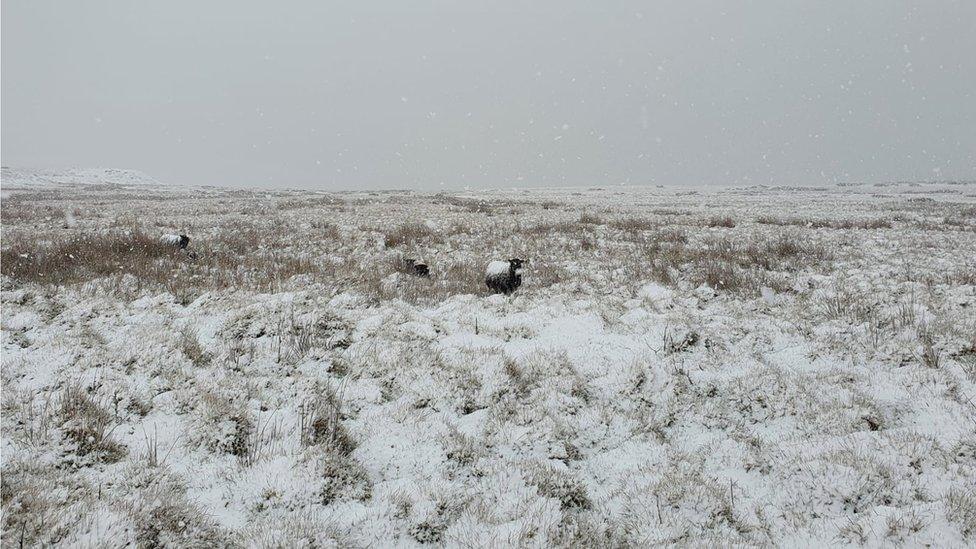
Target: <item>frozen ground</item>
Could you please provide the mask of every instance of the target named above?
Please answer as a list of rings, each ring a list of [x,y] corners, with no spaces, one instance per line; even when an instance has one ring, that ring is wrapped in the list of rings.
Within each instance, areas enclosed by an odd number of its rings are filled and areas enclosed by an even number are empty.
[[[834,544],[966,546],[976,541],[976,184],[857,185],[816,189],[755,187],[712,191],[623,187],[459,194],[248,192],[103,185],[7,186],[2,207],[2,544],[183,546],[643,546],[651,544],[816,546]],[[523,287],[511,297],[485,295],[482,272],[490,259],[526,258]],[[197,260],[157,247],[157,234],[189,233]],[[422,258],[431,266],[431,280],[410,277],[400,258]]]

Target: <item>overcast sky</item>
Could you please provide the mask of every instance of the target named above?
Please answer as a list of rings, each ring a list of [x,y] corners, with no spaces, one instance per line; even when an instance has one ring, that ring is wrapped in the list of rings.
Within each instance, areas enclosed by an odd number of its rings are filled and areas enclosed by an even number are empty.
[[[813,184],[843,181],[976,178],[976,1],[657,1],[434,2],[389,0],[348,2],[126,1],[2,0],[2,163],[14,167],[119,167],[137,169],[171,183],[347,189],[376,188],[442,188],[630,184]]]

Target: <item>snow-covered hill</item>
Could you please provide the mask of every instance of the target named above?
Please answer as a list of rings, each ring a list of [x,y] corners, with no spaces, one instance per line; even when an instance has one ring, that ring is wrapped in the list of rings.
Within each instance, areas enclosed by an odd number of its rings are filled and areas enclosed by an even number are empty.
[[[56,187],[70,185],[83,185],[160,186],[164,184],[144,173],[136,170],[109,168],[77,168],[58,170],[47,169],[43,170],[3,167],[0,171],[0,183],[4,188],[21,187],[37,188],[42,187]]]

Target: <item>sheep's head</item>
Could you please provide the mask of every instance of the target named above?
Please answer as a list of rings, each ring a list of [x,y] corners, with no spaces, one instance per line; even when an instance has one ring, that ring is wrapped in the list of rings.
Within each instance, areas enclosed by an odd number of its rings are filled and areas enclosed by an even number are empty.
[[[509,259],[510,269],[510,273],[513,275],[520,275],[521,273],[523,263],[527,261],[517,258]]]

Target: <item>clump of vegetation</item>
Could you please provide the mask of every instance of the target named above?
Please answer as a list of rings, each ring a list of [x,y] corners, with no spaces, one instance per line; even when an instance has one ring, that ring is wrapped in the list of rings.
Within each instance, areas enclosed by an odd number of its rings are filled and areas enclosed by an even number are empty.
[[[705,222],[705,226],[714,228],[718,227],[731,228],[735,227],[736,223],[732,217],[727,215],[725,216],[715,216],[708,218]]]
[[[339,227],[334,223],[323,221],[312,221],[311,224],[312,228],[315,229],[317,237],[331,241],[338,241],[342,236]]]
[[[221,231],[218,235],[199,244],[191,243],[196,259],[165,244],[141,229],[113,229],[103,232],[56,237],[49,241],[40,239],[18,239],[15,244],[0,251],[0,266],[3,274],[18,282],[57,286],[103,280],[106,286],[126,295],[133,285],[125,283],[126,277],[134,277],[138,289],[165,290],[176,296],[181,304],[189,304],[200,292],[233,288],[266,291],[279,291],[283,283],[299,276],[312,276],[321,281],[336,281],[339,265],[320,261],[306,254],[286,253],[279,248],[287,227],[277,226],[270,230],[262,230],[255,226],[236,223]]]
[[[130,489],[138,487],[134,493],[128,494],[118,507],[130,521],[135,544],[140,547],[192,546],[202,547],[218,547],[227,546],[226,533],[221,530],[208,515],[187,497],[185,482],[167,471],[154,471],[129,470],[125,483]]]
[[[165,267],[156,263],[172,261],[174,257],[174,248],[140,231],[122,231],[114,230],[104,234],[72,236],[45,246],[39,246],[32,242],[20,242],[2,251],[2,261],[3,274],[17,280],[36,283],[61,285],[83,281],[96,277],[113,275],[123,272],[148,273]]]
[[[890,220],[881,218],[871,219],[844,219],[836,220],[809,218],[783,218],[767,215],[763,215],[756,219],[757,223],[762,224],[782,226],[796,226],[819,229],[821,228],[840,229],[876,229],[891,228],[892,224]]]
[[[444,444],[446,457],[450,460],[462,466],[468,466],[473,465],[480,453],[477,442],[471,437],[466,435],[458,430],[456,426],[450,425],[448,434],[444,437],[443,444]]]
[[[592,503],[584,484],[577,478],[567,471],[549,466],[538,466],[530,469],[527,481],[536,487],[541,495],[558,500],[563,509],[591,509]]]
[[[660,227],[661,223],[652,219],[632,217],[611,220],[606,224],[612,228],[626,232],[632,232],[649,231]]]
[[[384,245],[388,248],[393,248],[412,245],[419,243],[428,244],[443,241],[443,236],[423,223],[405,223],[386,233],[384,239]]]
[[[190,326],[186,326],[179,332],[179,343],[181,351],[191,362],[195,366],[199,368],[207,366],[212,359],[212,355],[204,349],[195,331]]]
[[[61,428],[66,438],[75,445],[75,452],[80,456],[91,456],[96,460],[110,463],[118,461],[126,454],[126,447],[113,439],[114,418],[111,413],[92,398],[79,383],[71,383],[65,387],[57,401],[55,409]]]
[[[328,505],[338,500],[347,499],[363,501],[369,499],[372,495],[372,485],[367,472],[361,464],[350,456],[328,451],[319,456],[317,463],[318,470],[322,479],[322,484],[319,492],[320,500],[323,505]]]
[[[765,286],[778,290],[788,290],[788,284],[776,274],[780,272],[795,272],[801,269],[825,265],[832,255],[826,248],[813,240],[790,233],[772,237],[758,236],[733,238],[711,235],[690,243],[686,233],[669,229],[663,229],[635,243],[636,252],[628,257],[627,265],[633,279],[640,280],[650,278],[666,284],[674,284],[678,277],[686,277],[694,286],[704,284],[718,290],[744,294],[756,294]]]
[[[440,500],[427,518],[412,525],[407,531],[413,539],[422,544],[430,544],[443,543],[445,540],[445,533],[452,523],[456,520],[459,513],[457,502],[451,502]]]
[[[244,460],[254,454],[253,445],[256,426],[242,399],[212,390],[204,390],[201,396],[197,420],[191,432],[191,441],[214,452],[229,454]]]
[[[301,445],[314,453],[316,466],[322,479],[322,484],[319,493],[322,503],[327,505],[339,499],[349,499],[366,500],[372,495],[372,486],[367,473],[360,463],[350,456],[358,444],[342,424],[342,402],[340,394],[329,386],[323,387],[317,384],[315,388],[315,396],[301,404],[298,411],[299,422],[298,429]]]
[[[951,521],[959,525],[960,529],[964,536],[970,536],[976,534],[976,493],[953,488],[949,490],[944,499],[944,503],[946,508],[946,518]]]
[[[72,517],[66,508],[68,503],[76,502],[76,497],[64,498],[65,490],[72,496],[83,494],[90,486],[80,485],[64,471],[59,471],[52,465],[29,461],[18,460],[13,462],[5,461],[3,465],[0,492],[3,507],[2,520],[4,542],[14,545],[14,539],[18,546],[40,546],[62,543],[70,533],[70,528],[66,524]]]
[[[585,212],[580,215],[579,222],[580,224],[589,225],[599,225],[603,224],[603,219],[595,214]]]
[[[342,401],[340,395],[332,388],[319,386],[315,397],[300,405],[299,412],[299,434],[301,443],[305,446],[324,445],[340,455],[349,455],[356,447],[356,442],[342,425]]]

